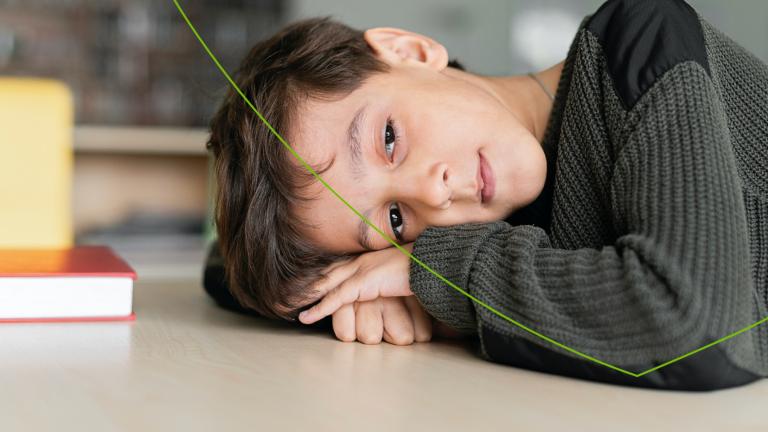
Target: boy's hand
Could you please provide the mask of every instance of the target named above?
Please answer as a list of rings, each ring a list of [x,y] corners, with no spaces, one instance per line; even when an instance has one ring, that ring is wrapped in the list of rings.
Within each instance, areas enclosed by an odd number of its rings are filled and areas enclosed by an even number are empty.
[[[395,345],[408,345],[414,342],[428,342],[432,336],[432,325],[431,318],[422,308],[418,301],[413,295],[409,297],[381,297],[371,301],[357,302],[343,306],[334,313],[332,318],[334,333],[338,339],[349,342],[357,340],[365,344],[379,344],[382,340]]]
[[[319,303],[299,315],[299,320],[305,324],[311,324],[335,312],[346,305],[351,305],[356,302],[370,301],[382,297],[402,297],[413,296],[409,283],[409,274],[410,258],[397,249],[393,247],[364,253],[355,258],[330,267],[325,278],[313,285],[314,295],[318,297],[323,297]],[[414,243],[409,243],[401,246],[408,251],[412,253]]]

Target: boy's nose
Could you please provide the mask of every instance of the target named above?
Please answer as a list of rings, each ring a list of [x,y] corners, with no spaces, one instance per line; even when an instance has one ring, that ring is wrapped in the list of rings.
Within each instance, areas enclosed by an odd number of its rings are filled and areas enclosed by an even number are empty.
[[[416,172],[412,175],[408,177],[407,181],[399,185],[400,191],[404,198],[418,201],[429,207],[440,208],[446,208],[450,205],[451,191],[449,184],[450,173],[447,163],[435,163],[430,166]]]

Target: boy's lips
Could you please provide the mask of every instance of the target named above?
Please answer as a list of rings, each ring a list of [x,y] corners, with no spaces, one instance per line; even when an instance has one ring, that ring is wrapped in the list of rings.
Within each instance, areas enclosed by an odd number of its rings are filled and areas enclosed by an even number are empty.
[[[481,202],[485,204],[489,203],[493,197],[495,192],[495,178],[491,166],[485,157],[479,152],[480,157],[479,164],[479,175],[481,179],[480,188]]]
[[[478,202],[482,203],[482,190],[484,186],[484,183],[482,179],[481,171],[481,167],[482,163],[481,162],[482,156],[478,153],[479,158],[478,159],[478,164],[476,172],[476,197]]]

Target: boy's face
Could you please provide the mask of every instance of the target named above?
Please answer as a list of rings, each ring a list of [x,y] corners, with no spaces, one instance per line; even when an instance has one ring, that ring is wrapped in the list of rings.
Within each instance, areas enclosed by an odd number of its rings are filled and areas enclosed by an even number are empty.
[[[500,220],[534,200],[541,191],[546,175],[546,161],[541,145],[505,104],[475,77],[446,67],[447,55],[444,50],[418,54],[426,46],[402,48],[387,37],[376,38],[369,29],[366,36],[380,58],[390,64],[391,72],[373,76],[355,91],[336,101],[307,101],[300,108],[288,141],[307,163],[318,166],[335,156],[335,162],[321,177],[350,204],[393,239],[411,243],[427,227]],[[305,228],[305,234],[319,246],[333,252],[352,253],[367,250],[360,242],[360,223],[372,249],[390,248],[391,244],[369,227],[319,182],[314,182],[308,191],[315,198],[296,209],[298,216],[312,225]],[[481,155],[490,167],[494,181],[493,196],[484,202],[481,192]],[[358,119],[359,158],[349,137],[350,123]],[[407,33],[407,37],[418,39],[419,35]],[[305,169],[299,162],[294,160],[299,169]]]

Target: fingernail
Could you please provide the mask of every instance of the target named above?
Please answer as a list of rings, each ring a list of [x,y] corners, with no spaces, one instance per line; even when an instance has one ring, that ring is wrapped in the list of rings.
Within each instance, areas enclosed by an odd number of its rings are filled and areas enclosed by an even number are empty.
[[[299,319],[302,321],[304,321],[304,317],[305,319],[307,315],[307,311],[301,311],[299,315]]]

